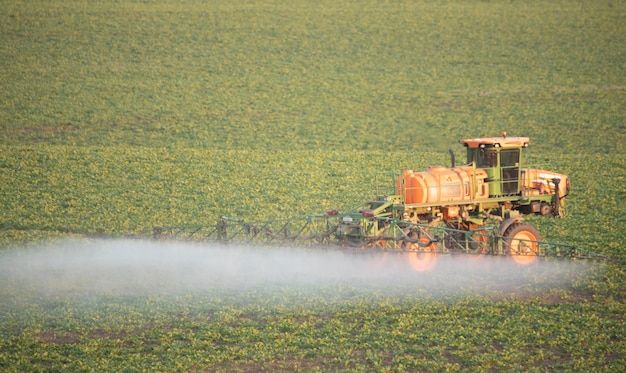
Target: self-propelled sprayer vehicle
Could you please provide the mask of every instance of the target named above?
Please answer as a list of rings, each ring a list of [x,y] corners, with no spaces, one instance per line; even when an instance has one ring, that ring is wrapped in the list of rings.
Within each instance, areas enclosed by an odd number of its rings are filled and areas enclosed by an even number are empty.
[[[422,171],[405,170],[394,178],[394,194],[380,195],[344,213],[332,208],[322,214],[309,215],[301,218],[250,223],[222,216],[215,225],[204,227],[160,227],[153,229],[156,238],[175,238],[246,242],[265,244],[284,243],[295,245],[328,246],[359,251],[377,251],[407,253],[411,265],[418,270],[427,270],[433,267],[438,256],[443,254],[492,255],[508,256],[520,264],[528,264],[540,257],[594,258],[599,256],[573,246],[544,242],[536,228],[523,220],[524,215],[532,214],[555,217],[563,217],[566,197],[570,194],[570,180],[568,176],[549,170],[523,167],[523,155],[529,144],[529,137],[510,137],[503,133],[500,137],[470,138],[459,141],[466,149],[467,158],[464,164],[456,166],[454,154],[451,150],[452,167],[432,166]]]

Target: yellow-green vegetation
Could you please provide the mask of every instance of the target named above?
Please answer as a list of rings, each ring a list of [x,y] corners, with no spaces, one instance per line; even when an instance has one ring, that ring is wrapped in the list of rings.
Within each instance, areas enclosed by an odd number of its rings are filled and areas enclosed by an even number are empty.
[[[406,371],[513,371],[578,370],[616,371],[626,365],[626,279],[624,246],[626,182],[626,70],[626,4],[623,0],[591,1],[274,1],[24,1],[0,1],[0,259],[39,242],[88,235],[121,236],[149,231],[153,225],[212,224],[220,214],[251,220],[294,217],[353,206],[376,194],[378,172],[449,163],[448,148],[465,158],[457,139],[507,133],[532,138],[526,166],[541,167],[570,175],[573,189],[564,219],[530,218],[547,240],[576,245],[613,258],[602,271],[580,280],[530,290],[523,287],[501,292],[433,297],[399,291],[357,291],[345,286],[291,287],[237,291],[215,288],[171,294],[132,295],[122,294],[31,296],[9,277],[0,276],[0,368],[7,371]]]

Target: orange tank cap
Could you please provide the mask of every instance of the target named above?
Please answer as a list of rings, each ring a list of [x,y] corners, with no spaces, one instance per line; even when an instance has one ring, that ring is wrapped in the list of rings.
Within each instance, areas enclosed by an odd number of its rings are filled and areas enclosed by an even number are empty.
[[[473,148],[477,148],[482,145],[487,146],[498,146],[503,148],[516,147],[527,147],[529,143],[529,137],[491,137],[489,138],[482,138],[464,139],[459,142],[463,143],[466,147]]]

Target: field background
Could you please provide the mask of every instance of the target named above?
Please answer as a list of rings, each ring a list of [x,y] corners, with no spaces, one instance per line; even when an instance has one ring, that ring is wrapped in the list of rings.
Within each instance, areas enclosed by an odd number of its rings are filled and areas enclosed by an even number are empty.
[[[22,292],[18,285],[3,276],[0,312],[0,368],[4,370],[241,370],[348,370],[365,371],[440,370],[613,370],[626,362],[624,245],[626,182],[626,3],[622,1],[239,1],[0,1],[0,250],[4,256],[44,240],[86,235],[121,235],[149,231],[153,225],[212,224],[220,214],[249,220],[294,217],[333,208],[345,209],[375,195],[375,175],[381,171],[419,170],[431,164],[449,164],[448,148],[465,158],[458,139],[507,133],[532,138],[525,164],[571,175],[573,189],[566,219],[531,219],[548,240],[577,245],[617,259],[591,278],[533,292],[426,299],[362,293],[346,297],[347,289],[322,289],[318,295],[287,291],[269,304],[257,293],[216,297],[213,292],[144,297],[111,296],[104,301],[92,298],[38,298]]]

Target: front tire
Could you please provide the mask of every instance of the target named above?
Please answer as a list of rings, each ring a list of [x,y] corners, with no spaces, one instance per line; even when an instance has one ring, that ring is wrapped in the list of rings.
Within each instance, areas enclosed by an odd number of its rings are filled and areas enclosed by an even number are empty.
[[[537,241],[541,241],[541,235],[532,225],[524,223],[515,223],[506,229],[503,236],[505,247],[513,259],[513,260],[522,265],[527,265],[535,261],[539,253],[539,246]]]

